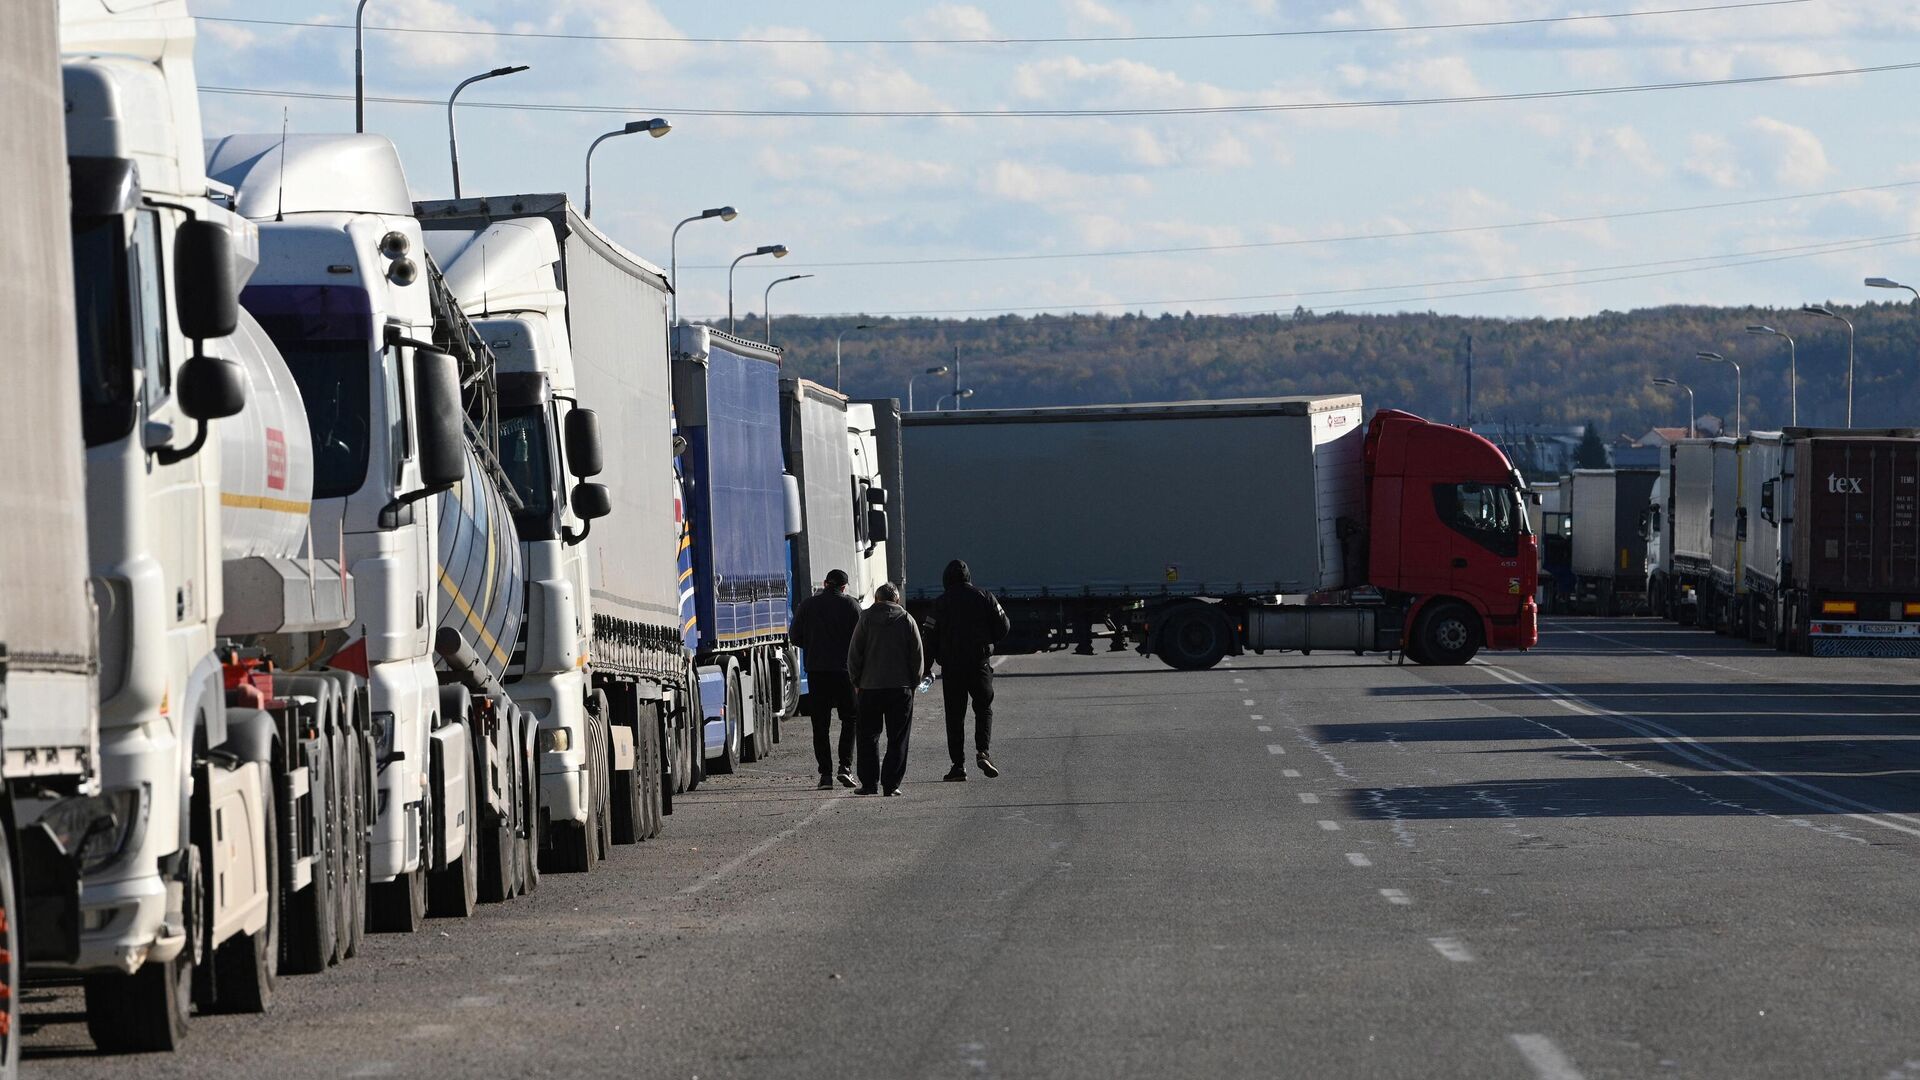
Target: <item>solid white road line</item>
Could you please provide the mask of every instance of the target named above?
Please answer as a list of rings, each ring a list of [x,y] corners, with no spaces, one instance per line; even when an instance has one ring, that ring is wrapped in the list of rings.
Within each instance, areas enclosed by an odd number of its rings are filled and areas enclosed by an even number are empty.
[[[1280,744],[1268,744],[1267,749],[1270,755],[1284,755],[1286,751],[1285,747]]]
[[[1469,949],[1456,938],[1448,937],[1434,937],[1428,939],[1430,945],[1444,957],[1450,961],[1460,963],[1472,962],[1475,958]]]
[[[1298,778],[1302,774],[1296,769],[1286,769],[1282,772],[1283,777],[1292,778]]]
[[[1404,906],[1410,905],[1414,902],[1403,890],[1389,888],[1379,889],[1379,894],[1392,904]]]
[[[1572,712],[1613,721],[1637,735],[1667,747],[1677,755],[1715,774],[1732,776],[1809,807],[1920,838],[1920,817],[1888,811],[1832,792],[1798,778],[1764,770],[1708,743],[1701,742],[1655,721],[1606,708],[1563,689],[1494,665],[1478,665],[1504,682],[1521,687]]]
[[[1309,792],[1303,792],[1298,795],[1299,801],[1304,804],[1316,804],[1320,802],[1319,795]]]
[[[1536,1034],[1514,1034],[1509,1036],[1511,1042],[1531,1067],[1539,1080],[1583,1080],[1583,1076],[1568,1058],[1547,1036]]]
[[[750,860],[755,858],[804,829],[835,805],[839,799],[852,796],[850,791],[843,791],[824,801],[817,808],[800,821],[758,843],[743,853],[729,860],[716,869],[680,890],[679,894],[684,896],[697,894],[708,886],[727,876]]]
[[[1363,853],[1354,852],[1346,853],[1346,858],[1349,863],[1355,867],[1360,868],[1370,867],[1372,864],[1370,858]]]
[[[1340,831],[1341,827],[1338,822],[1330,820],[1321,820],[1316,823],[1324,831]]]

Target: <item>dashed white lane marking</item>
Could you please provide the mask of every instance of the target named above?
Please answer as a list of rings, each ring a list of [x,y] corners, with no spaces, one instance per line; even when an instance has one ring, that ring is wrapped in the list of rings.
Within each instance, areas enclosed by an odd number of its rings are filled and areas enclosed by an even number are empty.
[[[1245,680],[1237,677],[1232,680],[1234,684],[1244,684]]]
[[[1527,689],[1573,713],[1610,720],[1631,731],[1669,749],[1678,756],[1719,775],[1731,775],[1806,806],[1920,838],[1920,816],[1892,812],[1847,797],[1787,775],[1765,770],[1707,743],[1700,742],[1669,727],[1646,718],[1605,708],[1559,687],[1490,664],[1482,666],[1497,679]]]
[[[1243,699],[1243,706],[1249,707],[1254,706],[1257,702],[1253,699]]]
[[[498,996],[484,995],[468,995],[457,998],[452,1004],[456,1008],[490,1008],[500,1004],[501,1000]]]
[[[1351,852],[1346,854],[1347,861],[1353,866],[1359,868],[1366,868],[1372,865],[1370,858],[1363,853]]]
[[[384,1061],[367,1062],[346,1073],[346,1077],[378,1077],[395,1075],[398,1071],[395,1063]]]
[[[798,822],[762,841],[680,890],[678,894],[684,896],[697,894],[708,886],[729,875],[743,865],[791,837],[811,824],[835,805],[840,798],[852,796],[850,791],[842,791],[832,798],[825,800],[813,811]]]
[[[1430,945],[1444,957],[1450,961],[1462,963],[1472,962],[1475,958],[1469,949],[1456,938],[1448,937],[1434,937],[1428,939]]]
[[[1303,792],[1298,795],[1299,801],[1304,804],[1318,804],[1320,800],[1317,794],[1309,792]]]
[[[1287,778],[1299,778],[1301,775],[1300,771],[1296,769],[1284,769],[1282,775]]]
[[[1261,714],[1250,714],[1250,719],[1256,721],[1264,720],[1266,718]]]
[[[1514,1034],[1509,1036],[1511,1042],[1531,1067],[1539,1080],[1583,1080],[1583,1076],[1564,1053],[1547,1036],[1536,1034]]]
[[[1267,749],[1270,755],[1284,755],[1286,751],[1285,747],[1280,744],[1268,744]]]
[[[1390,888],[1381,888],[1378,893],[1391,904],[1404,906],[1413,904],[1412,900],[1403,890]]]
[[[1330,820],[1321,820],[1316,823],[1324,831],[1340,831],[1341,827],[1338,822]]]
[[[1270,733],[1272,730],[1271,726],[1267,725],[1256,725],[1256,731],[1264,733]]]

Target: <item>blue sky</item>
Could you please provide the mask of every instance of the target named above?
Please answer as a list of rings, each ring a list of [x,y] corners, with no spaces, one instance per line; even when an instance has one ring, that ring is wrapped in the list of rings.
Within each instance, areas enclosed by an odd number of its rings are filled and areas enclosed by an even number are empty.
[[[610,140],[595,157],[595,221],[624,245],[664,266],[672,223],[709,205],[737,205],[737,221],[692,224],[680,233],[682,316],[725,314],[725,261],[762,244],[787,243],[791,257],[742,263],[735,303],[754,311],[774,276],[814,273],[773,293],[778,314],[1171,310],[1216,313],[1307,308],[1560,316],[1674,303],[1764,304],[1895,299],[1860,285],[1865,275],[1920,276],[1920,71],[1571,99],[1388,108],[1149,117],[923,119],[694,116],[684,109],[947,110],[1121,109],[1465,96],[1823,71],[1920,61],[1920,5],[1823,0],[1707,12],[1485,28],[1206,40],[1076,41],[1021,45],[825,44],[819,39],[1138,36],[1370,28],[1706,6],[1717,0],[1031,0],[1025,3],[651,3],[643,1],[370,0],[368,25],[683,39],[807,38],[808,44],[581,40],[369,32],[369,95],[442,99],[460,78],[499,65],[529,63],[533,70],[470,88],[461,100],[634,107],[629,115],[461,109],[462,182],[467,195],[581,189],[583,152],[597,133],[658,114],[676,124],[669,137]],[[351,94],[352,32],[202,20],[198,60],[202,86]],[[372,103],[368,127],[396,140],[418,196],[450,194],[443,108]],[[283,106],[293,131],[351,130],[352,102],[202,94],[208,134],[279,129]],[[352,24],[352,2],[204,0],[195,15]],[[1870,187],[1880,190],[1576,223],[1388,238],[1382,235],[1660,210]],[[1028,259],[1023,256],[1252,244],[1237,250]]]

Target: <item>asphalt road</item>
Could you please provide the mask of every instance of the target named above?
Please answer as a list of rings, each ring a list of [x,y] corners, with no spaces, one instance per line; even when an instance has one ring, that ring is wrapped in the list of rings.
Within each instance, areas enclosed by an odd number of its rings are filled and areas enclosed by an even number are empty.
[[[1129,655],[1013,657],[1000,672],[999,777],[949,785],[936,695],[922,698],[905,799],[816,792],[802,722],[773,759],[683,798],[666,834],[584,877],[546,876],[537,895],[412,937],[374,937],[362,957],[324,976],[285,979],[271,1018],[198,1017],[187,1050],[170,1057],[103,1057],[92,1053],[71,992],[37,991],[28,1003],[27,1077],[615,1076],[626,1077],[1805,1077],[1920,1077],[1920,662],[1792,658],[1649,620],[1552,620],[1537,651],[1436,670],[1341,654],[1248,656],[1190,675]]]

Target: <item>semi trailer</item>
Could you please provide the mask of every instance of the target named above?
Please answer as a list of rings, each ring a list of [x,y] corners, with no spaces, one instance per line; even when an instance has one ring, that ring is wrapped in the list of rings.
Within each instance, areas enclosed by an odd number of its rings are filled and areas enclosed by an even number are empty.
[[[1690,438],[1675,441],[1667,447],[1665,472],[1667,479],[1664,523],[1668,532],[1664,581],[1660,583],[1661,604],[1654,612],[1681,623],[1692,623],[1705,618],[1701,603],[1713,580],[1714,453],[1711,439]]]
[[[889,486],[885,477],[887,463],[881,448],[880,429],[884,408],[871,402],[849,402],[847,409],[847,435],[852,472],[853,522],[860,561],[869,592],[885,582],[901,583],[892,575],[891,558],[894,520],[888,506],[898,489],[897,485]],[[897,432],[898,409],[896,404],[891,421]]]
[[[911,414],[903,418],[907,501],[916,534],[908,568],[913,607],[932,601],[948,559],[968,560],[976,583],[1000,595],[1015,624],[1006,651],[1034,651],[1073,645],[1090,652],[1094,622],[1102,622],[1177,669],[1203,669],[1246,650],[1398,650],[1420,663],[1464,663],[1481,648],[1526,649],[1537,643],[1537,548],[1520,501],[1525,486],[1502,451],[1476,434],[1387,409],[1366,423],[1357,394],[1220,401]]]
[[[675,472],[666,314],[670,290],[660,269],[626,251],[587,222],[561,193],[416,203],[429,246],[499,358],[512,445],[507,463],[526,508],[516,519],[530,574],[527,633],[508,679],[509,691],[539,718],[542,730],[541,813],[566,868],[588,869],[598,852],[579,843],[591,820],[604,820],[613,843],[631,843],[659,835],[674,794],[696,781],[701,715],[693,659],[682,617],[679,551],[682,500]],[[597,770],[583,770],[588,750]]]
[[[1648,541],[1643,520],[1648,501],[1659,472],[1657,468],[1577,469],[1570,479],[1571,497],[1570,569],[1575,583],[1570,601],[1573,609],[1608,616],[1637,611],[1645,604]]]
[[[691,543],[691,582],[698,628],[698,665],[719,669],[721,718],[707,722],[703,743],[708,772],[729,774],[737,763],[769,755],[779,737],[779,720],[799,706],[799,664],[787,632],[791,620],[790,541],[801,533],[799,482],[784,470],[780,418],[780,354],[777,349],[704,326],[683,325],[674,329],[674,416],[686,448],[680,457]]]
[[[795,478],[800,498],[800,530],[792,544],[793,605],[817,590],[828,571],[839,568],[849,576],[847,592],[864,605],[885,576],[875,580],[868,572],[866,539],[869,519],[875,517],[868,499],[869,489],[855,471],[855,442],[852,409],[846,396],[806,379],[782,379],[780,426],[786,471]],[[878,509],[879,525],[884,533],[884,509]]]
[[[885,579],[904,591],[907,586],[904,472],[901,405],[898,399],[884,398],[855,402],[871,410],[873,454],[870,487],[881,490],[887,521],[885,538],[880,546],[885,552]]]
[[[1711,499],[1707,516],[1710,554],[1708,579],[1700,589],[1695,613],[1698,622],[1722,634],[1747,635],[1747,582],[1744,566],[1748,529],[1747,510],[1742,501],[1743,471],[1749,440],[1730,436],[1710,439]]]

